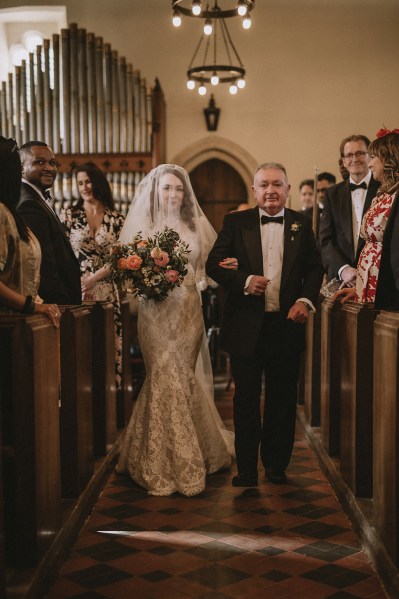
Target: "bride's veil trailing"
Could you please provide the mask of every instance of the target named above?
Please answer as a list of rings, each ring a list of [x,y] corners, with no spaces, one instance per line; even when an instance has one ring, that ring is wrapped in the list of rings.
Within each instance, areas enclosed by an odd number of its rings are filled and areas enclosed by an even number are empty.
[[[187,172],[181,166],[170,164],[164,164],[155,168],[142,179],[137,188],[120,236],[120,242],[129,243],[139,231],[145,237],[150,236],[167,226],[177,231],[183,240],[188,242],[190,247],[196,247],[199,254],[195,264],[195,281],[199,293],[207,287],[208,283],[205,270],[206,259],[217,237],[216,233],[206,217],[196,198]],[[208,399],[210,408],[226,442],[230,454],[234,456],[234,445],[233,434],[225,429],[214,402],[214,390],[212,369],[205,331],[196,367],[196,376]],[[165,203],[163,199],[160,186],[161,179],[164,174],[173,174],[181,181],[181,188],[184,193],[183,202],[178,204],[171,201]]]

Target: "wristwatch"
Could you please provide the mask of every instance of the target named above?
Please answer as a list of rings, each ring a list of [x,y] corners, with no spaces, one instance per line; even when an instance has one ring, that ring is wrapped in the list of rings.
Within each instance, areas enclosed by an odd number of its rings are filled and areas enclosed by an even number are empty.
[[[306,302],[301,300],[300,299],[301,303],[303,303],[304,304],[308,312],[312,310],[311,306]]]

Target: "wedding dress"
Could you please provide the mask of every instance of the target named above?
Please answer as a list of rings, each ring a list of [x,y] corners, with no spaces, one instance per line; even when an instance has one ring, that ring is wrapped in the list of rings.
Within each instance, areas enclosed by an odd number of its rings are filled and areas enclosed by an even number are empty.
[[[146,367],[146,377],[125,434],[117,468],[118,472],[128,472],[134,481],[148,490],[152,495],[169,495],[176,492],[189,496],[201,493],[205,488],[205,476],[230,465],[234,445],[233,434],[226,430],[214,405],[212,376],[208,349],[206,343],[199,289],[204,286],[204,261],[210,248],[204,247],[213,241],[208,231],[214,231],[198,206],[186,173],[181,167],[172,167],[183,172],[190,195],[190,200],[196,208],[188,223],[168,213],[166,220],[163,212],[163,222],[178,232],[181,238],[189,244],[190,249],[188,271],[181,286],[174,289],[164,301],[158,302],[143,299],[139,300],[138,325],[139,340]],[[148,223],[140,222],[141,228],[130,212],[120,239],[125,243],[138,229],[148,234]],[[165,164],[151,172],[152,177],[159,177]],[[160,225],[151,213],[151,230]],[[154,188],[154,180],[149,187]]]

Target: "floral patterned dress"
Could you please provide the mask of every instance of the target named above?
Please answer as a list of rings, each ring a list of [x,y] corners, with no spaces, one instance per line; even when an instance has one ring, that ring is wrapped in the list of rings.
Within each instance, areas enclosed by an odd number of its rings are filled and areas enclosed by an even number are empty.
[[[376,289],[380,265],[383,238],[387,222],[395,195],[385,193],[375,197],[362,222],[360,234],[366,241],[360,256],[357,268],[356,293],[356,301],[362,303],[373,303],[375,300]]]
[[[124,222],[124,217],[121,213],[105,208],[102,224],[94,236],[92,236],[84,208],[69,208],[61,211],[60,219],[64,224],[74,252],[79,261],[81,277],[88,273],[94,273],[102,266],[109,255],[113,244],[117,241]],[[84,300],[107,301],[112,302],[114,310],[115,344],[116,389],[120,391],[122,374],[122,332],[119,291],[110,278],[105,278],[97,283],[85,296]]]

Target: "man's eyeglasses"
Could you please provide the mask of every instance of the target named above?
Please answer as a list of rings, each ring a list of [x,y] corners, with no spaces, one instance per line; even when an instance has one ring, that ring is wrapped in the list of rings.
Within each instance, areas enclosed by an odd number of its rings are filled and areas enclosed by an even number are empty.
[[[350,161],[354,159],[355,158],[357,159],[365,157],[367,154],[367,152],[365,151],[358,151],[354,153],[349,153],[344,155],[343,158],[346,160]]]

